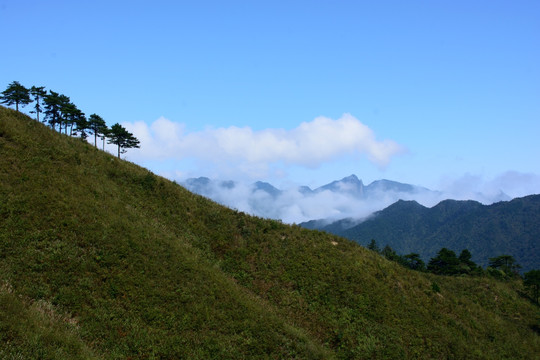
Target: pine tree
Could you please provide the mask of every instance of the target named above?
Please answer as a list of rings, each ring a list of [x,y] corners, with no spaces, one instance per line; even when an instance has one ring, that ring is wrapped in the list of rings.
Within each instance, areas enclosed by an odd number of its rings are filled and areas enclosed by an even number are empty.
[[[118,159],[121,153],[125,153],[127,148],[139,148],[140,143],[138,139],[134,137],[132,133],[128,132],[124,127],[117,123],[111,127],[111,128],[107,135],[109,139],[108,143],[117,145],[118,149]]]
[[[60,94],[49,89],[49,94],[45,95],[43,99],[45,111],[44,110],[45,116],[45,120],[47,120],[50,126],[55,130],[56,124],[60,124],[60,131],[61,129],[61,103]]]
[[[468,249],[463,249],[458,258],[460,263],[459,268],[460,266],[460,272],[465,274],[469,274],[481,272],[480,270],[481,270],[476,263],[475,263],[471,260],[472,256],[472,255]]]
[[[442,248],[438,253],[436,257],[430,259],[427,269],[431,272],[436,274],[445,275],[454,275],[459,273],[459,260],[456,255],[455,252],[446,248]]]
[[[423,261],[418,253],[412,253],[402,256],[404,264],[405,265],[411,269],[419,271],[425,271],[426,269],[425,262]]]
[[[88,119],[88,128],[90,131],[94,136],[94,142],[96,149],[97,147],[97,137],[101,135],[104,136],[107,128],[107,126],[105,122],[99,115],[95,114],[91,114]]]
[[[371,239],[370,243],[368,245],[368,249],[369,249],[378,253],[380,252],[380,250],[375,239]]]
[[[62,117],[64,121],[65,130],[65,134],[69,133],[68,132],[68,127],[70,127],[70,136],[73,135],[73,128],[76,124],[77,118],[80,117],[82,113],[74,104],[69,101],[69,98],[66,97],[66,99],[62,99],[61,111]]]
[[[31,102],[30,96],[29,94],[29,90],[22,85],[18,81],[13,81],[7,88],[6,90],[2,92],[2,96],[0,98],[3,104],[10,106],[15,104],[16,108],[16,111],[19,111],[19,105],[23,106],[23,107]]]
[[[389,245],[387,245],[381,250],[380,254],[384,256],[387,259],[393,261],[399,261],[400,257]]]
[[[68,96],[61,94],[59,95],[60,109],[60,115],[61,113],[60,122],[60,128],[59,132],[63,131],[62,130],[62,124],[64,124],[65,134],[67,134],[67,129],[69,125],[73,126],[73,119],[77,111],[77,107],[73,104]]]
[[[518,264],[513,256],[507,255],[502,255],[494,258],[489,258],[489,262],[488,267],[502,271],[505,274],[510,277],[518,276],[519,272],[519,269],[521,269],[521,265]]]
[[[31,111],[31,113],[36,113],[36,119],[39,123],[39,115],[42,110],[40,102],[46,95],[45,87],[40,87],[32,86],[29,92],[35,102],[36,103],[34,107],[35,111]]]
[[[75,118],[74,123],[76,127],[76,132],[80,137],[83,140],[87,139],[88,136],[89,124],[84,113],[80,112],[79,112]]]

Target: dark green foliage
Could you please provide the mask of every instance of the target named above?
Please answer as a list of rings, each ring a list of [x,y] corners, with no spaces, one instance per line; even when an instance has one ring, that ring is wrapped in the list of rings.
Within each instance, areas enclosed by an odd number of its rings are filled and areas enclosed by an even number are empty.
[[[97,149],[97,137],[100,136],[106,136],[107,126],[103,118],[96,114],[91,114],[88,119],[88,129],[90,133],[94,135],[94,144]]]
[[[62,115],[61,111],[64,104],[64,97],[58,93],[51,90],[50,89],[48,94],[43,98],[45,112],[45,119],[54,131],[58,123],[61,132]]]
[[[402,261],[404,265],[413,270],[421,271],[425,271],[426,270],[426,266],[424,261],[423,261],[418,253],[413,253],[405,255],[404,256]]]
[[[69,134],[71,136],[77,135],[84,140],[88,137],[89,124],[84,113],[72,102],[68,96],[49,90],[49,94],[46,94],[43,87],[39,88],[32,87],[36,102],[36,111],[39,121],[39,113],[40,109],[39,102],[39,96],[43,96],[45,119],[55,131],[58,124],[58,131],[61,132],[63,128],[65,134]]]
[[[380,254],[390,261],[394,261],[401,265],[413,270],[421,271],[425,271],[426,269],[424,261],[420,258],[419,254],[415,253],[408,254],[403,256],[398,254],[387,244],[380,252]],[[370,245],[376,245],[375,239],[371,241]]]
[[[83,140],[85,140],[88,136],[88,122],[84,114],[82,112],[78,114],[77,115],[74,120],[75,120],[76,134]]]
[[[472,266],[476,265],[471,261],[472,255],[468,249],[463,249],[459,256],[459,261],[466,264],[470,264]]]
[[[456,255],[453,251],[445,248],[442,248],[438,253],[436,257],[432,258],[428,263],[427,270],[435,274],[442,275],[454,275],[460,273],[459,266],[459,260]]]
[[[2,92],[2,96],[0,96],[1,102],[9,106],[16,104],[16,111],[19,111],[19,105],[23,106],[23,107],[31,102],[30,96],[29,94],[29,90],[22,85],[18,81],[14,81],[8,85],[7,89]]]
[[[524,274],[524,284],[526,287],[530,292],[532,299],[538,304],[539,295],[540,289],[540,270],[532,270]]]
[[[42,111],[41,102],[46,95],[45,87],[40,87],[32,86],[29,92],[35,102],[34,108],[36,110],[30,112],[36,114],[36,120],[40,122],[39,115]]]
[[[124,162],[81,141],[61,135],[18,112],[0,107],[0,358],[197,359],[429,359],[433,358],[532,359],[540,352],[540,341],[535,331],[537,307],[517,293],[522,289],[521,279],[500,282],[488,277],[445,277],[408,270],[346,239],[247,215],[223,207],[129,162]]]
[[[458,258],[459,259],[460,267],[460,273],[465,274],[473,274],[478,275],[482,274],[482,270],[476,263],[471,260],[472,259],[472,255],[468,249],[463,249]]]
[[[139,148],[139,140],[133,136],[133,134],[127,131],[124,127],[117,123],[110,128],[107,134],[107,136],[109,139],[108,143],[117,145],[118,151],[117,155],[119,159],[121,153],[125,153],[127,148]]]
[[[441,275],[456,275],[460,274],[475,275],[482,275],[483,273],[482,269],[470,260],[472,256],[470,252],[466,249],[463,249],[458,259],[454,252],[445,248],[441,249],[436,257],[432,258],[427,269],[424,261],[423,261],[418,253],[412,253],[405,255],[399,255],[388,245],[379,253],[387,259],[398,263],[401,265],[413,270],[420,271],[427,271]],[[376,245],[375,239],[371,241],[370,246]]]
[[[519,276],[519,271],[521,267],[516,261],[513,256],[507,255],[501,255],[496,257],[490,258],[489,261],[488,267],[494,269],[498,270],[503,272],[506,276],[513,277]]]
[[[444,248],[442,248],[439,252],[436,257],[432,258],[427,266],[427,270],[435,274],[444,275],[458,275],[462,274],[473,275],[482,275],[482,269],[475,264],[471,259],[472,255],[469,250],[465,249],[461,252],[459,257],[451,250]]]
[[[367,248],[378,253],[380,252],[380,250],[377,244],[375,239],[371,239],[371,240]]]
[[[380,254],[389,260],[398,262],[400,257],[389,245],[387,245],[381,250]]]
[[[76,105],[71,102],[67,96],[61,100],[62,102],[61,110],[62,118],[64,121],[65,133],[68,134],[68,127],[69,129],[69,135],[79,134],[82,139],[86,139],[87,135],[88,124],[85,115],[82,111],[78,109]]]
[[[78,110],[74,104],[73,104],[68,96],[61,94],[57,97],[60,105],[59,131],[62,132],[62,127],[64,127],[65,134],[69,133],[68,132],[68,126],[73,127],[74,123],[73,118],[77,114]]]

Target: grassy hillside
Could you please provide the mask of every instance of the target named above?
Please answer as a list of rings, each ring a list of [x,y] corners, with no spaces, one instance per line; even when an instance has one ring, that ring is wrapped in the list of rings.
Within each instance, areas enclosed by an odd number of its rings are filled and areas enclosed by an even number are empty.
[[[20,113],[0,107],[0,358],[131,359],[175,358],[196,359],[296,358],[300,359],[403,358],[534,358],[540,352],[538,308],[520,296],[521,282],[505,283],[483,278],[449,278],[409,271],[345,239],[250,216],[224,208],[146,170],[102,152],[85,143],[56,133]]]
[[[419,253],[427,263],[443,246],[458,253],[464,249],[470,250],[476,263],[486,267],[490,258],[505,254],[513,256],[522,267],[524,272],[540,267],[540,195],[531,195],[521,198],[517,198],[507,202],[501,202],[486,206],[474,201],[464,201],[446,200],[431,208],[427,208],[413,201],[400,201],[377,213],[360,224],[344,229],[339,222],[324,226],[324,230],[358,242],[366,246],[373,238],[382,246],[389,245],[400,254]]]

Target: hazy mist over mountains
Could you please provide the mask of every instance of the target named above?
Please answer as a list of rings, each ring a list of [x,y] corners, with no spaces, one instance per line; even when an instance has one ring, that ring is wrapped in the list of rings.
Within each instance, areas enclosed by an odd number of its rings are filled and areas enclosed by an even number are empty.
[[[302,186],[283,189],[279,189],[268,183],[259,181],[254,183],[248,184],[232,181],[220,181],[202,177],[188,179],[181,184],[189,190],[209,198],[223,205],[251,214],[267,218],[279,219],[287,223],[299,223],[310,220],[321,219],[333,221],[345,218],[361,219],[400,200],[414,200],[423,205],[429,207],[433,206],[445,199],[461,199],[459,195],[452,194],[447,192],[431,190],[420,186],[412,185],[389,180],[378,180],[366,185],[355,175],[351,175],[314,189],[307,186]],[[500,191],[492,194],[474,193],[469,195],[469,199],[478,201],[484,204],[489,204],[500,201],[511,200],[504,192]]]

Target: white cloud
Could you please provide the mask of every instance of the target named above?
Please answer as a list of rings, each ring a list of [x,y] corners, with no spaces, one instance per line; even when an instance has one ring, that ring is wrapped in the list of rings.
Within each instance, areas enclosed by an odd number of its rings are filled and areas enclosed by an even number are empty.
[[[490,186],[494,188],[499,188],[512,197],[519,197],[531,194],[540,194],[540,176],[532,173],[522,173],[514,171],[508,171],[498,176],[490,182]]]
[[[144,122],[127,123],[123,124],[141,143],[141,149],[137,150],[130,150],[131,157],[137,156],[146,159],[158,159],[160,160],[172,157],[176,157],[180,150],[183,139],[184,125],[172,122],[164,117],[160,117],[149,126]]]
[[[228,207],[251,214],[268,218],[279,219],[287,223],[297,223],[317,219],[340,219],[349,217],[362,218],[393,203],[397,199],[390,196],[386,199],[378,199],[371,201],[360,200],[351,196],[330,191],[323,191],[307,195],[302,193],[296,188],[285,189],[279,195],[273,196],[261,190],[255,190],[254,186],[243,183],[236,183],[234,188],[223,188],[217,183],[213,183],[205,190],[204,195]]]
[[[180,159],[191,158],[220,164],[227,163],[247,172],[252,171],[259,173],[270,165],[278,163],[308,167],[315,167],[344,155],[365,156],[378,167],[385,167],[393,156],[404,151],[403,147],[391,140],[378,141],[373,131],[349,113],[336,120],[324,117],[319,117],[310,122],[301,123],[296,129],[288,130],[271,128],[258,131],[245,127],[210,128],[196,132],[186,133],[184,126],[161,117],[149,125],[143,122],[127,123],[123,125],[141,141],[141,150],[130,150],[131,157],[146,160]]]

